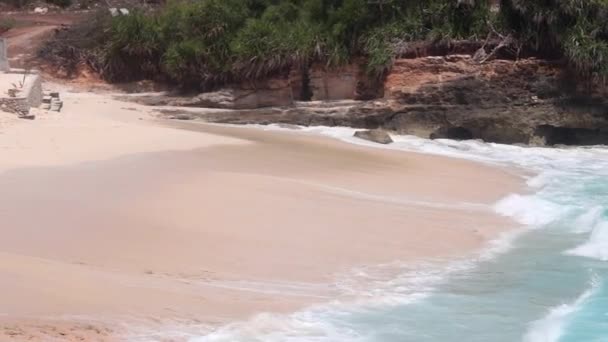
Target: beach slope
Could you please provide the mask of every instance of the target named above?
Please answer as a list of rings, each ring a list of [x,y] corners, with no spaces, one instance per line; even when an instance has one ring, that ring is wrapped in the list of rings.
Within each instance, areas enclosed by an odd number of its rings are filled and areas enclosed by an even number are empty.
[[[41,113],[35,122],[8,121],[0,133],[0,210],[2,217],[0,248],[0,340],[119,340],[132,336],[161,339],[169,331],[207,331],[215,325],[246,318],[263,311],[283,312],[345,296],[336,285],[336,278],[347,276],[354,268],[395,262],[412,263],[428,260],[446,260],[468,254],[513,225],[492,213],[491,204],[521,187],[521,179],[505,171],[467,161],[351,145],[325,137],[295,132],[272,132],[251,128],[214,126],[191,122],[169,122],[157,120],[142,106],[117,102],[106,96],[87,94],[67,94],[62,114]]]

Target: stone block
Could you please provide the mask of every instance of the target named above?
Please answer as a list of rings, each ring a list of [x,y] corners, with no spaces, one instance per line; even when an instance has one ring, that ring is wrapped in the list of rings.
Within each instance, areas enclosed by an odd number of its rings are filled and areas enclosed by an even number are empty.
[[[10,68],[7,55],[7,42],[5,38],[0,38],[0,72],[7,72],[11,69]]]

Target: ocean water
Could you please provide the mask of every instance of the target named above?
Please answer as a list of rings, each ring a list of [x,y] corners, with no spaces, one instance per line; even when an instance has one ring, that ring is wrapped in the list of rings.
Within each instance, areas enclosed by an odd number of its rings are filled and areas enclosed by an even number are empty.
[[[231,324],[202,335],[192,337],[191,341],[366,341],[401,342],[405,341],[540,342],[608,341],[608,147],[536,148],[491,144],[475,141],[426,140],[408,136],[394,136],[395,143],[389,146],[369,145],[379,148],[390,148],[449,156],[528,170],[531,175],[527,182],[532,191],[525,194],[511,194],[491,207],[499,214],[511,217],[520,224],[520,228],[505,234],[474,256],[446,264],[430,262],[422,265],[377,265],[356,270],[339,278],[336,283],[351,298],[315,306],[289,315],[261,314],[248,321]],[[313,127],[302,130],[330,136],[357,144],[369,144],[352,137],[353,129]]]

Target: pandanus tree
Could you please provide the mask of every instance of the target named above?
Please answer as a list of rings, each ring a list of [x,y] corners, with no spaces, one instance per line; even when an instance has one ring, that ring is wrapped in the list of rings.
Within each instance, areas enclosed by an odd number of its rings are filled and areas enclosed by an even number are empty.
[[[306,68],[313,62],[331,67],[350,62],[355,58],[366,59],[369,72],[382,76],[390,68],[395,57],[413,50],[424,52],[426,48],[461,40],[487,42],[490,36],[497,36],[508,43],[517,42],[517,52],[522,45],[542,56],[565,57],[580,75],[588,79],[601,78],[608,74],[608,0],[194,0],[188,1],[174,0],[158,11],[142,12],[101,21],[105,26],[96,30],[95,41],[98,47],[76,46],[70,38],[60,43],[54,42],[48,51],[61,53],[66,61],[74,56],[86,56],[88,63],[96,66],[107,80],[122,81],[145,77],[162,77],[184,86],[208,89],[233,81],[263,79],[294,68]]]
[[[557,56],[564,56],[567,60],[578,72],[582,78],[589,80],[598,80],[605,82],[608,72],[608,0],[503,0],[501,4],[501,10],[507,26],[517,34],[519,39],[527,43],[541,54]]]

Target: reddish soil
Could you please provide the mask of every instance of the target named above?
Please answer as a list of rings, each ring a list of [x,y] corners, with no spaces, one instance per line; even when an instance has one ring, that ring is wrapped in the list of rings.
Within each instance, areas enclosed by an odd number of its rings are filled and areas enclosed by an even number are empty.
[[[0,14],[0,20],[5,19],[11,19],[15,20],[15,27],[1,34],[0,36],[8,39],[8,52],[11,66],[21,68],[31,68],[39,65],[35,59],[36,52],[42,42],[43,42],[58,29],[64,26],[69,26],[87,15],[83,12],[64,12],[48,13],[44,15],[30,13],[10,12],[12,13]]]

